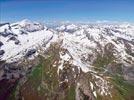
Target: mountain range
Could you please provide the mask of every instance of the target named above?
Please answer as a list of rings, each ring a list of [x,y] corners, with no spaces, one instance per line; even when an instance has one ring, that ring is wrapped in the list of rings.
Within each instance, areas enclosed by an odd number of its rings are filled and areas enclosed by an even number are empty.
[[[31,21],[27,19],[14,23],[1,23],[0,26],[0,91],[0,100],[60,100],[134,100],[134,35],[134,25],[129,23],[107,24],[106,23],[102,24],[88,24],[64,23],[61,25],[57,25],[53,27],[46,26],[42,23]]]

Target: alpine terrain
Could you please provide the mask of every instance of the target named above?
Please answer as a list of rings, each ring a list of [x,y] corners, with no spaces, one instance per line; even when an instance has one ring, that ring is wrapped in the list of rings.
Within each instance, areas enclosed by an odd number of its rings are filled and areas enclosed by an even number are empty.
[[[68,23],[56,25],[52,27],[36,22],[35,22],[26,19],[15,23],[1,23],[0,26],[0,100],[134,100],[134,24],[126,23],[103,24],[91,23],[93,24]]]

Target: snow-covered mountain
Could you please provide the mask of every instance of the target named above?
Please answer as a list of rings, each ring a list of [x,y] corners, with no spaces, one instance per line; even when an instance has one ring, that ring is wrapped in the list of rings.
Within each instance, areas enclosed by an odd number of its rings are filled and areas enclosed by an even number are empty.
[[[73,95],[69,95],[69,91],[74,91],[75,97],[76,100],[126,100],[124,99],[133,100],[130,98],[134,98],[134,94],[130,94],[131,89],[125,89],[132,87],[130,83],[134,83],[134,25],[130,24],[83,24],[65,24],[55,28],[48,28],[42,24],[34,22],[27,20],[23,20],[16,23],[11,24],[7,23],[0,25],[0,50],[1,70],[0,79],[9,78],[7,79],[15,78],[16,80],[15,74],[25,76],[27,76],[28,67],[25,66],[33,66],[38,65],[41,61],[39,56],[42,56],[44,66],[51,69],[47,69],[42,73],[48,73],[43,75],[44,80],[39,83],[38,92],[42,88],[46,88],[43,86],[50,85],[45,81],[46,76],[53,80],[55,84],[58,79],[58,85],[55,85],[52,90],[48,88],[48,94],[40,96],[53,100],[49,93],[58,100],[65,99]],[[9,75],[8,70],[9,72],[10,68],[15,66],[22,66],[25,70],[22,75],[22,71],[11,70]],[[20,94],[25,98],[28,98],[24,92]],[[28,80],[27,84],[31,84],[31,81],[35,82],[34,80],[30,80],[26,79]],[[22,85],[22,89],[28,86],[30,86],[29,85]],[[55,92],[59,94],[63,96],[56,96]],[[32,88],[27,88],[31,91],[32,91]],[[40,98],[39,94],[36,100]],[[129,83],[124,83],[125,80]],[[121,80],[122,84],[119,84]],[[126,93],[128,91],[129,95]],[[70,98],[66,100],[71,100]],[[56,68],[56,70],[52,68]],[[28,63],[24,62],[27,61]]]
[[[30,20],[23,20],[21,21],[16,23],[10,24],[6,24],[0,27],[0,35],[1,43],[4,45],[1,45],[1,52],[2,50],[5,52],[1,53],[2,58],[1,56],[2,61],[3,60],[9,60],[7,59],[11,60],[16,58],[19,58],[25,56],[25,52],[26,52],[30,49],[31,49],[36,52],[36,50],[34,50],[38,45],[42,45],[44,42],[44,44],[50,41],[53,36],[53,32],[52,32],[49,30],[44,26],[38,23],[29,21]]]

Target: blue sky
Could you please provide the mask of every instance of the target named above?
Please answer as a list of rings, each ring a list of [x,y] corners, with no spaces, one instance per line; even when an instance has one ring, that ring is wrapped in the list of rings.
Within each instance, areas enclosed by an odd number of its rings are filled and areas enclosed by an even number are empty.
[[[112,21],[121,21],[134,22],[134,0],[0,0],[0,21],[4,22],[9,21],[7,22],[12,22],[24,19],[26,18],[31,20],[46,21],[89,21],[107,20]]]

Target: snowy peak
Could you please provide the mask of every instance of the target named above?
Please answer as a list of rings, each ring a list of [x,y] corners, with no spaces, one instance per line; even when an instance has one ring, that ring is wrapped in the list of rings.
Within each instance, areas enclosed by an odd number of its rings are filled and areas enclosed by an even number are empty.
[[[33,22],[32,21],[28,19],[25,19],[23,20],[19,22],[18,22],[21,26],[25,26],[27,24],[33,24]]]
[[[26,31],[31,32],[39,31],[45,29],[44,25],[42,25],[42,24],[37,22],[33,22],[27,19],[25,19],[21,21],[13,24],[10,26],[14,26],[12,27],[16,26],[14,27],[19,26],[19,28],[20,28]]]
[[[78,28],[79,27],[73,24],[69,24],[67,25],[63,25],[56,28],[58,31],[70,32],[71,33],[75,32]]]
[[[0,52],[1,50],[0,56],[1,60],[8,60],[9,58],[10,62],[12,58],[14,59],[13,62],[16,58],[16,60],[19,58],[24,57],[27,51],[30,51],[27,49],[36,49],[37,52],[37,50],[39,45],[44,45],[52,38],[53,34],[50,30],[45,30],[47,29],[46,26],[43,25],[39,23],[30,21],[31,20],[23,20],[21,21],[16,23],[10,24],[6,24],[1,26],[0,29],[0,41],[2,45],[1,44]]]

